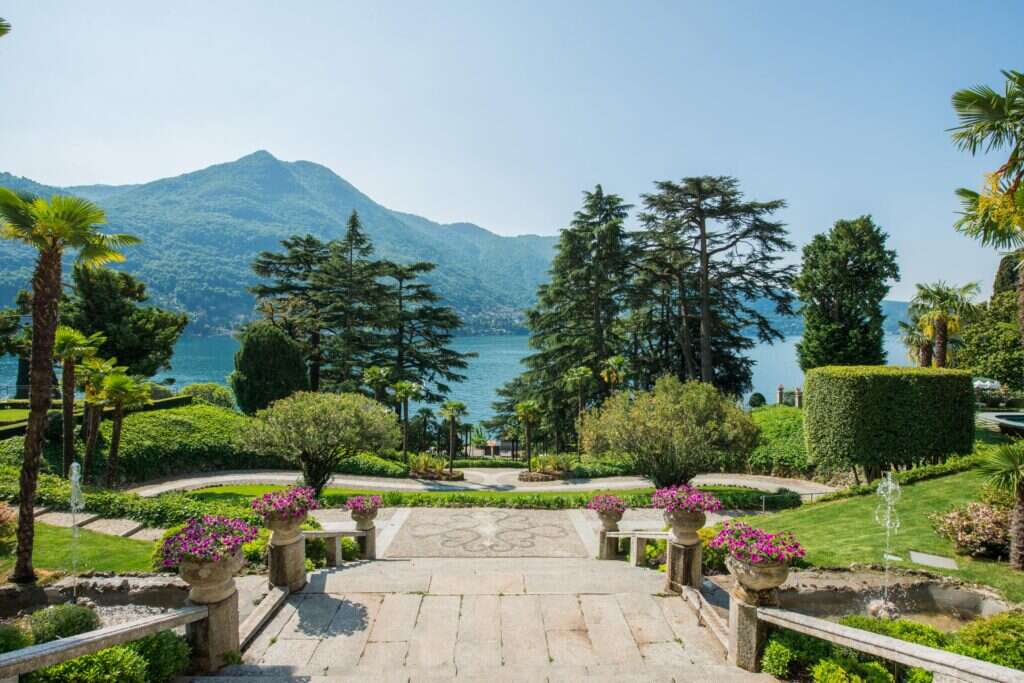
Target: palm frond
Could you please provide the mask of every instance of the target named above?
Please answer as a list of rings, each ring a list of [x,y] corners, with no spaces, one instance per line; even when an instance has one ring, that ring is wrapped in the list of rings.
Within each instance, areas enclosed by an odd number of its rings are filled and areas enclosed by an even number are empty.
[[[1001,490],[1016,493],[1024,480],[1024,442],[1017,442],[1012,444],[1005,445],[983,456],[980,465],[980,470],[986,477],[990,485]]]
[[[0,37],[1,37],[9,33],[11,29],[11,24],[2,18],[0,18]]]

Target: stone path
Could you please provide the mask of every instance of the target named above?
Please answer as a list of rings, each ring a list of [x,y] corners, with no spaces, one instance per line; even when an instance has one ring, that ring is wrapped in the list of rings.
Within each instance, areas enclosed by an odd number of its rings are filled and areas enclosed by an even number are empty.
[[[199,681],[345,681],[368,676],[381,681],[453,680],[460,681],[771,681],[770,677],[745,673],[726,664],[721,646],[678,596],[661,594],[665,575],[618,562],[581,559],[509,558],[471,559],[417,558],[349,564],[342,568],[315,572],[303,592],[293,595],[243,655],[243,663]]]

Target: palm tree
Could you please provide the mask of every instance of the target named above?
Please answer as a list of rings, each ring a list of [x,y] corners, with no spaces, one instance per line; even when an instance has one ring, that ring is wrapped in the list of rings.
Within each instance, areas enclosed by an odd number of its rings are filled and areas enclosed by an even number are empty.
[[[593,375],[592,370],[586,366],[580,366],[570,369],[564,373],[562,378],[563,382],[568,389],[575,392],[577,396],[577,436],[576,441],[577,459],[581,460],[581,440],[579,437],[579,425],[582,418],[583,410],[583,388],[589,382]],[[609,386],[613,387],[614,383],[607,380],[612,376],[610,372],[608,377],[603,377]]]
[[[1014,496],[1015,500],[1011,528],[1010,564],[1013,569],[1024,570],[1024,442],[1019,441],[1000,448],[984,456],[981,463],[981,471],[987,476],[989,484]]]
[[[609,391],[614,392],[616,386],[624,380],[628,369],[627,359],[620,355],[615,355],[605,359],[600,375],[609,387]]]
[[[10,32],[11,27],[10,23],[0,17],[0,37],[2,37]]]
[[[449,473],[453,472],[453,465],[455,446],[455,438],[458,419],[468,414],[466,406],[463,402],[452,400],[448,400],[442,404],[440,410],[441,414],[449,423]]]
[[[63,475],[67,477],[75,456],[74,433],[74,412],[76,383],[75,378],[76,363],[95,354],[99,346],[104,343],[105,338],[100,332],[87,336],[71,327],[59,325],[55,334],[54,356],[61,362],[62,368],[61,380],[63,445]]]
[[[919,319],[923,333],[934,339],[934,365],[939,368],[946,367],[949,357],[948,350],[950,337],[958,332],[961,326],[977,309],[972,300],[980,290],[978,283],[969,283],[959,287],[940,281],[933,284],[916,285],[917,291],[911,302],[911,307]]]
[[[113,488],[116,483],[119,449],[121,438],[125,410],[139,406],[150,402],[150,389],[148,385],[137,381],[126,374],[117,373],[111,374],[104,378],[100,396],[104,404],[113,408],[113,422],[110,441],[106,474],[106,484],[107,488]]]
[[[391,386],[397,401],[398,401],[402,420],[402,441],[403,459],[408,465],[408,433],[409,411],[409,403],[410,399],[418,399],[422,394],[422,387],[417,383],[405,380],[402,380]]]
[[[536,423],[539,418],[541,413],[540,404],[535,400],[531,400],[520,401],[515,407],[516,414],[523,427],[526,450],[526,456],[528,467],[528,471],[532,471],[531,427]]]
[[[952,138],[959,148],[973,154],[1009,150],[1007,160],[994,172],[988,176],[988,186],[982,194],[962,187],[956,191],[962,201],[964,210],[955,227],[959,231],[997,249],[1018,249],[1024,246],[1024,142],[1024,73],[1010,70],[1002,72],[1006,80],[1002,94],[985,85],[957,91],[952,98],[952,104],[961,124],[952,130]],[[1024,268],[1018,267],[1018,318],[1024,344]]]
[[[55,196],[48,200],[0,188],[0,237],[29,245],[38,252],[32,279],[31,296],[32,335],[30,358],[30,411],[24,442],[24,455],[19,484],[18,546],[15,567],[10,580],[17,583],[33,583],[36,579],[32,561],[34,534],[34,505],[47,416],[50,407],[53,372],[52,359],[61,290],[62,258],[66,250],[77,250],[77,261],[89,267],[125,259],[118,249],[124,246],[137,243],[137,239],[128,235],[99,233],[97,226],[105,221],[105,214],[98,206],[84,199],[68,196]]]
[[[421,434],[422,438],[421,442],[424,448],[429,448],[433,440],[429,438],[428,433],[432,427],[436,427],[433,410],[428,407],[421,407],[417,412],[417,417],[420,421],[422,425]]]
[[[364,369],[362,375],[363,382],[371,388],[373,392],[375,400],[382,403],[387,403],[386,389],[390,384],[389,378],[391,373],[390,368],[379,366],[371,366]]]
[[[921,367],[931,367],[933,358],[934,340],[923,331],[919,316],[914,310],[910,309],[910,322],[898,322],[901,335],[901,341],[907,350],[908,358]]]
[[[103,402],[101,394],[104,380],[108,375],[127,372],[126,367],[116,365],[116,359],[102,359],[91,355],[82,361],[81,366],[77,368],[80,372],[80,386],[85,392],[85,408],[83,418],[83,428],[85,439],[85,451],[83,461],[83,476],[88,478],[92,470],[92,466],[98,441],[99,429],[103,411]]]

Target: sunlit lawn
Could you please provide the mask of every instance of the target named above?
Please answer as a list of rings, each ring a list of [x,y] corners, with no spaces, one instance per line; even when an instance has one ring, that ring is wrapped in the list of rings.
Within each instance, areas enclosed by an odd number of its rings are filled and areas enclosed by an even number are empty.
[[[0,410],[0,424],[7,423],[14,423],[27,420],[29,413],[28,409],[4,408]]]
[[[77,571],[110,571],[114,572],[147,571],[151,569],[151,555],[155,546],[154,542],[140,541],[91,532],[81,528],[77,551]],[[72,568],[72,534],[70,529],[36,523],[35,528],[35,538],[33,562],[36,568],[50,572],[70,572]],[[6,576],[13,567],[14,560],[12,556],[0,557],[0,577]]]
[[[1003,591],[1008,598],[1015,601],[1024,601],[1024,573],[1010,570],[1007,563],[973,559],[955,555],[953,544],[935,533],[929,516],[948,510],[951,506],[977,500],[983,484],[982,475],[975,470],[905,486],[897,508],[901,524],[893,544],[894,554],[904,559],[898,566],[945,574],[970,582],[988,585]],[[824,567],[847,567],[854,563],[881,564],[885,541],[884,531],[875,521],[875,510],[880,498],[872,495],[811,505],[754,518],[751,523],[770,531],[792,530],[808,551],[807,560],[814,565]],[[961,569],[955,571],[937,569],[909,563],[909,550],[917,550],[955,558]]]

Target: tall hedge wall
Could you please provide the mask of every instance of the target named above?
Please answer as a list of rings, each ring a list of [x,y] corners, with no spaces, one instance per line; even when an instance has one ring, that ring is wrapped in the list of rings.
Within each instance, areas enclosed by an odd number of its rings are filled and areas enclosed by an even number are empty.
[[[827,366],[810,370],[805,377],[805,431],[809,458],[819,469],[842,470],[860,464],[871,479],[893,465],[904,466],[943,461],[950,454],[972,452],[974,436],[974,397],[970,372],[956,370],[883,366]]]

